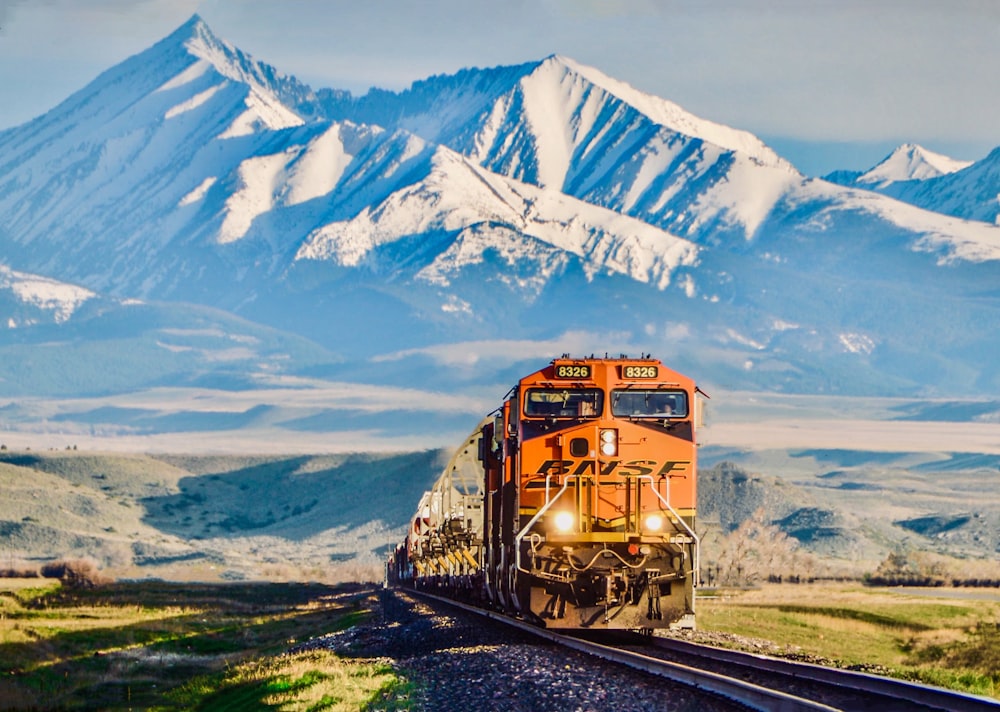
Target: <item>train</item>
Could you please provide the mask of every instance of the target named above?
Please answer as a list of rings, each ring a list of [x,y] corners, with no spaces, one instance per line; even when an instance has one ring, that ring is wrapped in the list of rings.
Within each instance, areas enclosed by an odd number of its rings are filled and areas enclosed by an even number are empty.
[[[414,587],[489,607],[549,628],[573,631],[623,629],[650,633],[659,628],[695,628],[695,591],[698,585],[699,541],[696,531],[696,432],[705,395],[692,380],[648,355],[574,358],[566,354],[518,380],[495,411],[488,414],[453,453],[434,486],[421,497],[405,538],[389,556],[386,566],[386,584]]]

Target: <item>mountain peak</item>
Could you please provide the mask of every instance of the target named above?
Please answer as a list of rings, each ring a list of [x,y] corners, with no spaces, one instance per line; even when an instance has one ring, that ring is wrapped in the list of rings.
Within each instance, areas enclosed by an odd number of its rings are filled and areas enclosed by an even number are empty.
[[[896,181],[924,180],[955,172],[971,165],[972,161],[962,161],[934,152],[914,143],[903,143],[870,170],[857,178],[857,184],[876,184],[883,187]]]
[[[157,46],[167,53],[178,53],[194,59],[199,66],[178,74],[163,86],[176,86],[197,76],[207,67],[211,67],[218,75],[235,83],[246,85],[256,98],[248,99],[248,104],[268,105],[267,113],[272,114],[277,122],[264,121],[273,127],[296,125],[305,120],[316,118],[319,112],[316,95],[311,88],[293,77],[280,72],[274,67],[258,60],[214,34],[206,22],[199,15],[195,14]]]
[[[274,78],[285,78],[271,66],[255,60],[250,56],[214,34],[210,28],[199,15],[195,14],[164,40],[164,44],[178,45],[191,55],[210,64],[222,75],[229,79],[253,85],[267,85],[273,83]]]
[[[199,35],[206,32],[212,34],[206,23],[199,14],[195,13],[186,21],[165,38],[165,41],[174,40],[174,41],[181,40]]]
[[[615,79],[595,68],[581,63],[565,55],[553,54],[538,62],[538,71],[553,68],[578,76],[640,112],[654,122],[679,133],[711,143],[723,149],[740,152],[769,165],[780,165],[791,168],[789,164],[752,133],[713,122],[694,115],[673,102],[642,91],[621,80]]]
[[[197,14],[193,14],[190,18],[165,37],[139,56],[143,56],[155,52],[178,52],[190,54],[200,59],[210,59],[214,55],[216,59],[226,55],[236,55],[239,51],[214,34],[206,22]]]

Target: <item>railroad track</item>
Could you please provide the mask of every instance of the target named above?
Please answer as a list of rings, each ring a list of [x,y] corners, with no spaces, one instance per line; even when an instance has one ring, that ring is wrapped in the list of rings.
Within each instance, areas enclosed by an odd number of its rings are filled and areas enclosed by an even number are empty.
[[[727,675],[768,687],[774,686],[813,699],[821,699],[833,708],[847,710],[943,710],[959,712],[1000,712],[1000,701],[993,699],[865,673],[791,661],[664,638],[654,638],[651,646],[668,655],[673,660],[684,660],[686,664],[708,670],[725,670]]]
[[[609,645],[557,633],[494,611],[490,611],[424,592],[407,589],[409,593],[497,621],[563,646],[675,682],[754,710],[787,712],[839,710],[885,712],[915,712],[938,710],[961,712],[1000,712],[1000,701],[978,696],[868,674],[789,661],[662,638],[654,638],[645,645]]]

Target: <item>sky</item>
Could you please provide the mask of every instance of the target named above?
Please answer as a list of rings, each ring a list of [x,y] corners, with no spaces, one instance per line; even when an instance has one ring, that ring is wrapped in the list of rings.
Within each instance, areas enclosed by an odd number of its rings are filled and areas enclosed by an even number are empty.
[[[106,69],[143,50],[198,13],[220,38],[312,86],[347,89],[357,94],[375,86],[396,91],[432,74],[451,74],[463,68],[517,64],[561,53],[640,89],[672,101],[698,116],[756,134],[808,175],[822,175],[834,169],[868,169],[901,143],[911,142],[958,159],[977,160],[1000,144],[1000,0],[392,0],[0,0],[0,131],[46,112]]]

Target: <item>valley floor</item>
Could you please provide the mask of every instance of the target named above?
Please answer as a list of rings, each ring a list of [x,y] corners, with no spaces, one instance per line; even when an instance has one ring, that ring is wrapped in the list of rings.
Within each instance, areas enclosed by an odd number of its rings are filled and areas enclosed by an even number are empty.
[[[340,408],[351,387],[335,389],[312,388],[227,392],[204,389],[166,389],[89,399],[20,399],[15,405],[19,416],[0,418],[0,443],[12,450],[60,450],[68,448],[109,452],[207,454],[286,454],[293,453],[398,452],[455,447],[494,404],[480,393],[438,403],[442,395],[409,392],[406,427],[398,425],[399,409],[390,388],[380,390],[370,405],[372,418],[361,430],[345,416],[313,429],[288,426],[294,419],[319,407]],[[1000,403],[990,401],[905,399],[777,394],[754,392],[712,392],[699,441],[704,445],[749,450],[808,448],[883,452],[1000,454]],[[171,430],[94,421],[95,413],[122,412],[142,410],[146,424],[160,420],[173,423]],[[234,427],[218,425],[210,419],[257,410],[275,410],[274,415]],[[447,423],[434,421],[443,408],[450,413]],[[211,428],[198,429],[197,423],[212,422]],[[424,417],[436,427],[423,427]]]

